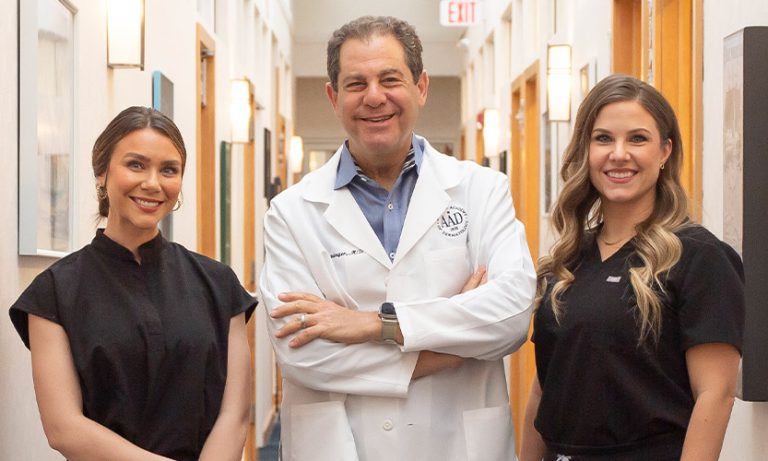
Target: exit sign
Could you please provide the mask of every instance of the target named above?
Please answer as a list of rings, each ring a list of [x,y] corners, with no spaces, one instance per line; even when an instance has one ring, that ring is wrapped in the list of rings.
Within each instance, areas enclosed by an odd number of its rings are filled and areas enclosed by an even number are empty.
[[[463,27],[470,26],[477,24],[480,18],[480,2],[476,0],[441,0],[440,5],[440,23],[444,26],[459,26]]]

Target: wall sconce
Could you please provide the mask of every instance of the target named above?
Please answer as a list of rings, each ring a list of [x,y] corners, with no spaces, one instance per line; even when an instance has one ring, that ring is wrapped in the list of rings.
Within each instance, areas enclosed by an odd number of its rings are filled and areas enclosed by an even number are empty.
[[[303,170],[303,156],[304,158],[303,140],[301,136],[295,135],[291,137],[290,142],[289,160],[291,171],[295,174],[300,174]]]
[[[235,79],[231,81],[231,102],[230,106],[231,136],[232,143],[249,143],[253,140],[251,123],[252,109],[251,82],[247,79]]]
[[[547,56],[547,108],[549,121],[570,121],[571,88],[571,45],[548,45]]]
[[[111,68],[135,68],[144,69],[144,0],[107,0],[107,65]]]
[[[500,127],[499,112],[495,109],[485,109],[483,112],[483,134],[484,156],[490,158],[499,156],[499,149]]]

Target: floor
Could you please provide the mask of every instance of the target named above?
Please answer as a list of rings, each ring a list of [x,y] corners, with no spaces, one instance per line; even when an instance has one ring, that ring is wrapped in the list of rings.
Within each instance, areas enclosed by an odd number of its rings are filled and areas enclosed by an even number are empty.
[[[279,418],[278,418],[273,428],[270,438],[265,446],[259,449],[258,460],[261,461],[278,461],[279,444],[281,427]]]

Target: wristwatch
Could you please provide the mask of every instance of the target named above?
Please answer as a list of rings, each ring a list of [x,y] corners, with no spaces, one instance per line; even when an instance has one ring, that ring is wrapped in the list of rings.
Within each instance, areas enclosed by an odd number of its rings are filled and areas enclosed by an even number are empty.
[[[396,340],[396,335],[399,324],[396,311],[393,303],[389,302],[386,302],[381,305],[379,312],[379,317],[382,322],[382,334],[381,338],[384,343],[393,344],[398,344]]]

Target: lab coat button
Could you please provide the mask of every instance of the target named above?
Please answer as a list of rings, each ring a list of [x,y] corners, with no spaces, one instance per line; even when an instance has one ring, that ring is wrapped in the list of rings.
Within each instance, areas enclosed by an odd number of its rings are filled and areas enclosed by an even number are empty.
[[[392,421],[388,419],[384,421],[382,427],[385,431],[390,431],[392,430],[394,426]]]

